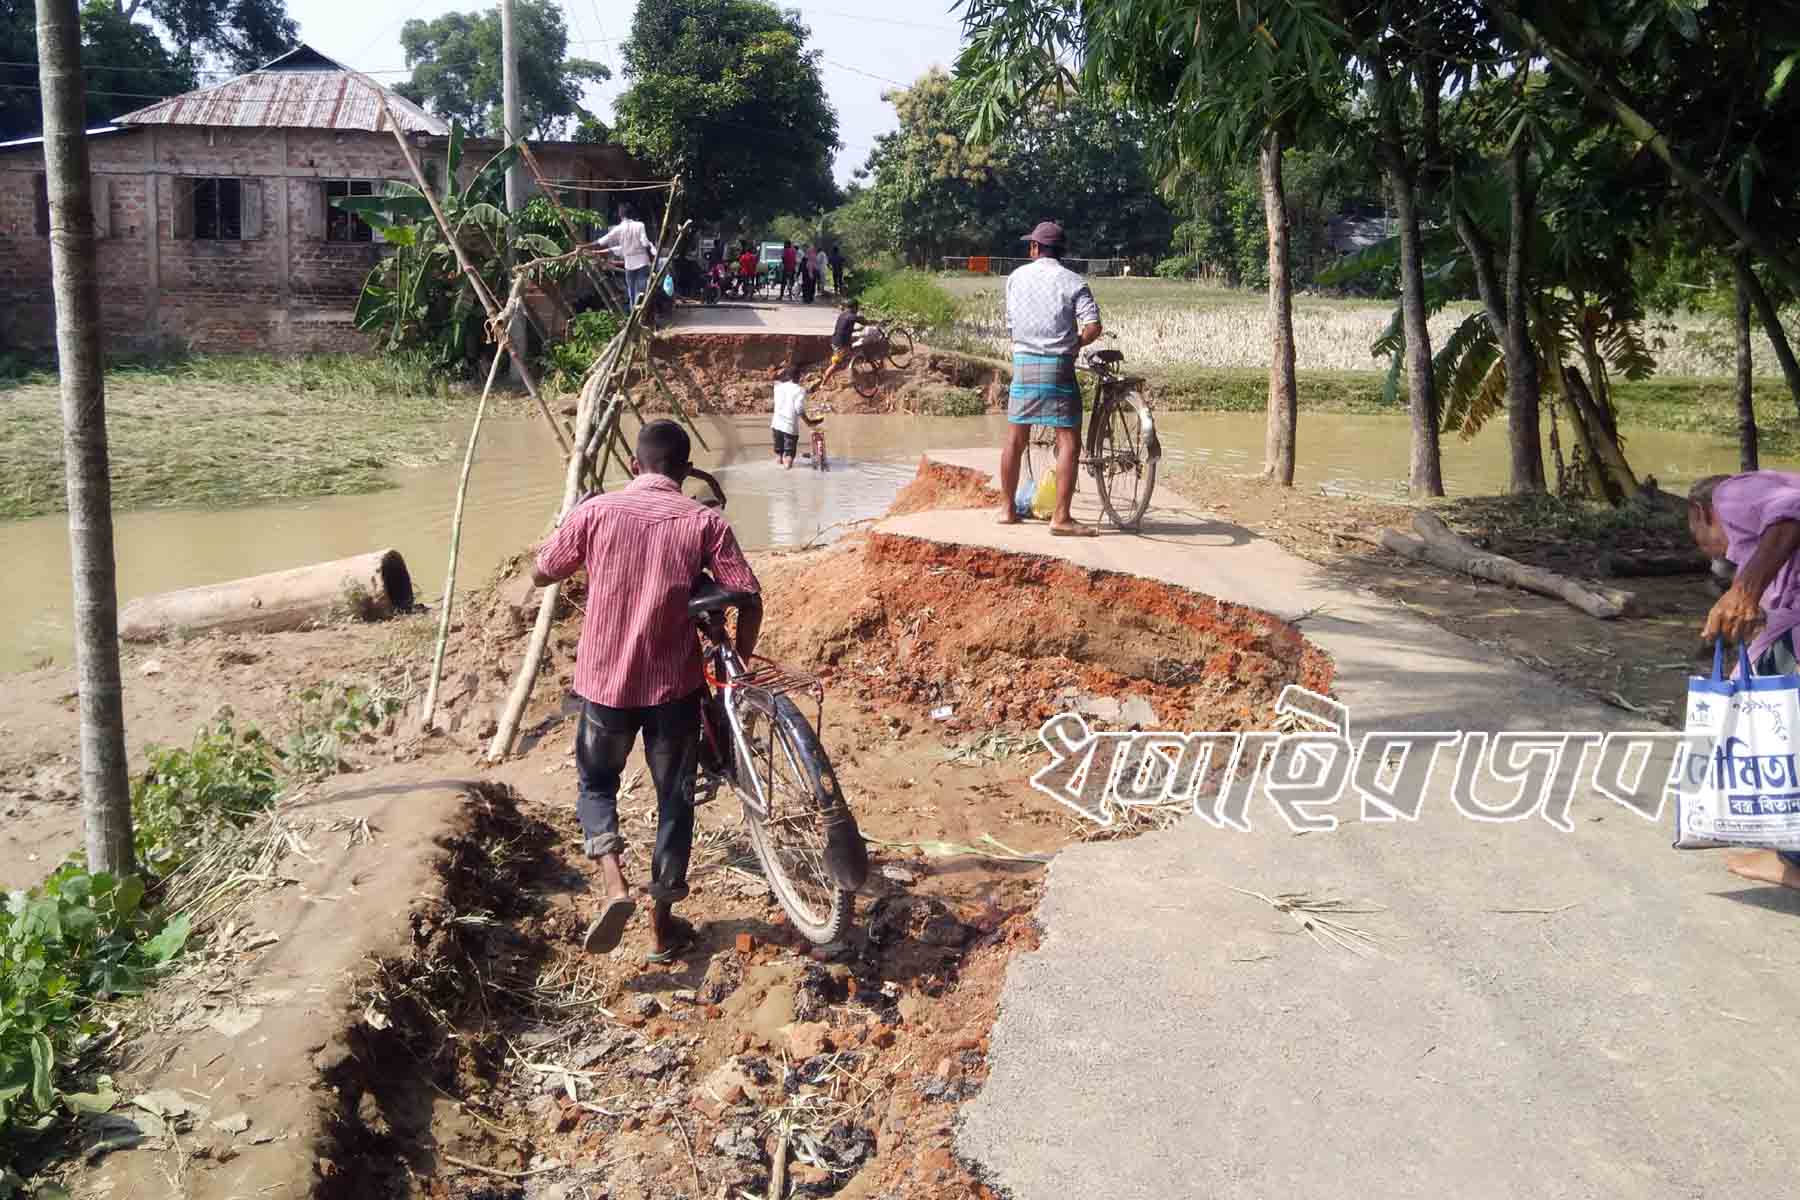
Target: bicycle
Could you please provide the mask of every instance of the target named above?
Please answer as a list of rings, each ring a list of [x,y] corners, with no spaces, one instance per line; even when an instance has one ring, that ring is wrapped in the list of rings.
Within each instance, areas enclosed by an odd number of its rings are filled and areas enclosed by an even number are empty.
[[[723,782],[738,795],[753,846],[780,906],[804,937],[819,946],[843,940],[854,913],[853,893],[864,885],[868,871],[867,849],[817,733],[791,695],[800,692],[813,698],[822,722],[823,686],[817,678],[752,654],[747,661],[737,653],[727,628],[726,611],[741,607],[753,594],[725,589],[705,576],[692,593],[688,608],[702,639],[707,689],[702,705],[700,773],[695,803],[703,803]],[[715,492],[717,508],[724,508],[724,493],[710,476],[695,472]]]
[[[855,343],[855,354],[850,363],[851,386],[866,398],[874,398],[879,392],[883,359],[897,370],[906,369],[915,348],[912,334],[907,327],[883,320],[868,324]]]
[[[1089,350],[1081,367],[1096,378],[1096,397],[1077,469],[1086,468],[1095,480],[1101,505],[1108,519],[1120,530],[1138,529],[1150,503],[1162,450],[1148,399],[1141,393],[1142,379],[1124,376],[1118,369],[1124,357],[1118,349]],[[1030,465],[1034,448],[1054,463],[1055,430],[1048,426],[1034,426],[1026,448],[1024,470],[1029,477],[1037,478]]]

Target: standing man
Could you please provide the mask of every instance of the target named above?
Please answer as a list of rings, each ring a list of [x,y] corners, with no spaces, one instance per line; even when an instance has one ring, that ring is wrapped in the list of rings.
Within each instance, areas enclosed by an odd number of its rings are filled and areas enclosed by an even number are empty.
[[[538,554],[532,577],[539,587],[559,582],[585,566],[590,593],[577,650],[574,689],[584,702],[576,749],[579,782],[578,809],[586,855],[599,861],[605,888],[603,909],[585,933],[584,948],[594,954],[614,949],[635,909],[622,869],[617,797],[622,772],[639,733],[658,802],[658,824],[647,891],[654,902],[651,962],[671,962],[694,938],[693,926],[673,916],[672,906],[688,895],[687,876],[694,829],[693,792],[704,685],[699,644],[687,607],[693,585],[704,567],[726,589],[757,593],[761,589],[723,515],[682,494],[680,486],[691,468],[689,436],[679,425],[664,418],[641,428],[632,462],[634,481],[620,491],[592,497],[573,509]],[[746,656],[754,649],[762,618],[761,600],[740,609],[736,645]]]
[[[746,241],[737,260],[738,264],[739,278],[743,296],[747,298],[754,295],[759,267],[758,256]]]
[[[782,368],[773,391],[773,409],[771,419],[771,428],[776,460],[786,469],[792,469],[797,452],[799,422],[803,420],[814,429],[823,423],[806,412],[806,390],[797,380],[798,371],[794,366]]]
[[[1056,501],[1051,527],[1052,535],[1093,537],[1096,529],[1072,520],[1070,508],[1076,475],[1082,404],[1076,377],[1076,352],[1102,336],[1101,313],[1085,279],[1060,263],[1066,244],[1061,226],[1045,220],[1026,237],[1031,262],[1010,274],[1006,291],[1007,314],[1014,358],[1008,412],[1009,427],[1002,448],[1001,466],[1002,524],[1020,523],[1013,506],[1022,456],[1033,424],[1056,429]]]
[[[1702,633],[1703,641],[1749,642],[1748,655],[1755,675],[1793,674],[1800,668],[1794,633],[1800,626],[1800,570],[1795,561],[1800,554],[1800,475],[1775,471],[1759,471],[1730,476],[1715,475],[1696,482],[1689,491],[1688,510],[1689,529],[1700,551],[1715,559],[1727,559],[1738,567],[1733,584],[1710,611]],[[1800,852],[1754,849],[1731,853],[1727,858],[1727,869],[1743,878],[1800,889]]]
[[[636,219],[633,205],[626,203],[619,208],[620,222],[596,243],[600,247],[610,249],[620,256],[624,265],[628,310],[634,308],[644,293],[649,276],[651,264],[658,255],[657,249],[648,237],[644,224]]]
[[[782,256],[782,269],[780,295],[783,300],[791,296],[796,278],[798,251],[795,245],[790,241],[784,241]]]
[[[832,275],[832,290],[833,294],[842,296],[844,289],[843,277],[845,266],[845,261],[839,244],[835,243],[831,246],[829,254],[829,263]]]

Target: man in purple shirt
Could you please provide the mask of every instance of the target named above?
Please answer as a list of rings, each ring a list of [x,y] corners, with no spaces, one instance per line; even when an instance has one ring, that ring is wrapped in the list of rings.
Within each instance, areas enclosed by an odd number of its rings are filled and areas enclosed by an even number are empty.
[[[1749,642],[1748,654],[1755,674],[1796,674],[1795,629],[1800,626],[1800,570],[1794,561],[1800,553],[1800,473],[1759,471],[1737,475],[1708,477],[1695,483],[1689,493],[1688,519],[1691,532],[1700,551],[1716,559],[1729,559],[1737,568],[1733,584],[1711,609],[1701,636],[1706,641]],[[1728,869],[1748,879],[1800,889],[1800,852],[1751,850],[1728,855]]]

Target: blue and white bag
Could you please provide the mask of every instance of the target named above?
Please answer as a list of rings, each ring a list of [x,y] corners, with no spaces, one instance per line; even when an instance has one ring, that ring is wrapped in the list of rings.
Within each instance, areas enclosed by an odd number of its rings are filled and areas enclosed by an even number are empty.
[[[1716,645],[1712,675],[1690,677],[1683,750],[1675,766],[1673,785],[1677,825],[1675,848],[1693,849],[1732,845],[1800,850],[1800,772],[1796,768],[1800,736],[1800,675],[1753,676],[1745,647],[1739,646],[1739,670],[1735,679],[1723,678],[1723,643]]]

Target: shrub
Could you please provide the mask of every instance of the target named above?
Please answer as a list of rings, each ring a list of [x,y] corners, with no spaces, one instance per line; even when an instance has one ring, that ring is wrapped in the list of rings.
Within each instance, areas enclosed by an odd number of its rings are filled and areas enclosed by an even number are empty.
[[[136,854],[141,865],[164,877],[205,844],[273,805],[279,791],[276,752],[256,730],[237,731],[228,711],[197,734],[191,749],[148,750],[149,767],[132,787],[132,811]]]
[[[0,928],[0,951],[7,967],[0,974],[0,1134],[10,1134],[22,1126],[39,1130],[51,1124],[59,1097],[78,1108],[99,1098],[61,1097],[54,1084],[55,1065],[97,1029],[83,1017],[94,1000],[137,993],[185,944],[190,930],[185,915],[164,923],[144,905],[145,887],[137,877],[118,879],[104,873],[90,874],[73,863],[58,870],[40,888],[10,893]]]
[[[563,339],[551,345],[547,353],[548,376],[552,386],[561,391],[570,391],[578,386],[595,360],[617,334],[621,326],[620,318],[609,310],[595,310],[577,314],[568,326]]]
[[[852,294],[858,296],[867,315],[903,321],[925,329],[949,325],[956,317],[958,306],[954,297],[933,277],[923,272],[909,270],[894,272],[858,272],[853,282]]]

